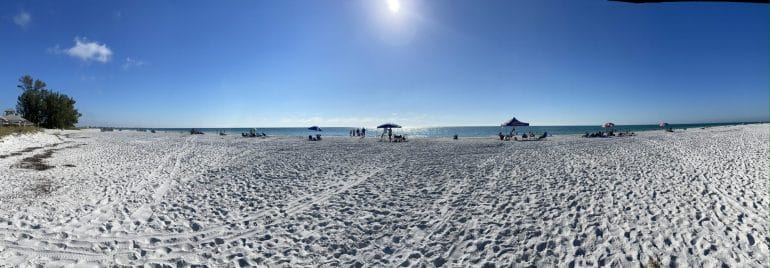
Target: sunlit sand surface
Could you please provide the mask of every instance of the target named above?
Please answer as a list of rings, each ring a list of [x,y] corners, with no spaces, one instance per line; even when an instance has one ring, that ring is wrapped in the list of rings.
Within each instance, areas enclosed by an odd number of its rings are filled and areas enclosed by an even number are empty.
[[[683,130],[675,133],[645,132],[631,138],[586,139],[573,136],[553,137],[541,142],[503,142],[493,139],[416,139],[403,143],[385,143],[374,139],[328,138],[316,143],[293,138],[251,138],[161,133],[70,131],[4,138],[0,146],[0,262],[9,265],[54,264],[148,264],[230,266],[266,265],[273,266],[423,266],[431,267],[504,266],[626,266],[655,262],[663,266],[696,267],[700,266],[765,267],[768,260],[768,124]]]

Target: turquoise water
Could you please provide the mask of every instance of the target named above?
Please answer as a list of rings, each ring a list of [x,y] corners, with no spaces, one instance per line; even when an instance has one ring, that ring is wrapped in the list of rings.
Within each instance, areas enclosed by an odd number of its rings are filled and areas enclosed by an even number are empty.
[[[473,127],[433,127],[393,129],[393,133],[397,135],[404,134],[412,138],[447,138],[457,134],[460,137],[495,137],[500,132],[506,134],[510,132],[510,127],[482,126],[477,126]],[[323,136],[349,136],[349,131],[354,128],[340,127],[333,127],[323,128],[323,131],[319,132],[312,131],[305,128],[257,128],[258,132],[267,134],[269,136],[298,137],[305,137],[309,135],[321,134]],[[540,134],[547,131],[551,135],[577,135],[592,132],[602,131],[601,126],[531,126],[527,127],[516,127],[517,133],[525,133],[532,132]],[[619,125],[614,128],[617,131],[624,131],[628,130],[633,132],[655,130],[660,130],[659,125]],[[247,132],[252,128],[198,128],[206,134],[216,134],[223,130],[230,135],[239,135],[243,132]],[[668,127],[676,129],[695,128],[719,126],[743,124],[744,123],[710,123],[706,124],[672,124]],[[153,130],[168,132],[182,132],[189,133],[190,128],[156,128]],[[382,129],[366,128],[367,137],[378,137],[382,133]]]

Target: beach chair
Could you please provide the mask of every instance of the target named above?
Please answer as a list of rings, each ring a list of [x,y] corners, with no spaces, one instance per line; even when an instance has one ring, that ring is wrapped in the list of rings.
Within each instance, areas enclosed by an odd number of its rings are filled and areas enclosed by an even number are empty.
[[[316,140],[320,141],[321,139],[321,135],[320,134],[316,134]]]
[[[537,138],[538,141],[543,140],[548,136],[548,133],[547,132],[543,132],[545,133]]]

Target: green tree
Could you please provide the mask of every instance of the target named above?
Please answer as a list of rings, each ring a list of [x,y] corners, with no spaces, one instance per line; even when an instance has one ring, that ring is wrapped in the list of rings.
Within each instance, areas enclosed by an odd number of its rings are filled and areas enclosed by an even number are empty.
[[[72,128],[78,122],[78,118],[82,115],[75,108],[75,101],[66,95],[56,92],[48,91],[44,96],[43,102],[45,107],[44,114],[44,120],[41,126],[48,128]]]
[[[30,75],[24,75],[19,80],[20,84],[17,86],[24,92],[18,97],[17,110],[23,117],[32,122],[46,128],[73,128],[81,115],[75,107],[75,100],[64,94],[47,89],[47,85],[43,81],[35,80]]]
[[[17,108],[17,112],[26,119],[36,124],[41,124],[43,119],[43,109],[44,111],[43,97],[47,91],[45,82],[39,80],[35,80],[29,75],[24,75],[19,80],[20,84],[16,86],[24,92],[18,97]]]

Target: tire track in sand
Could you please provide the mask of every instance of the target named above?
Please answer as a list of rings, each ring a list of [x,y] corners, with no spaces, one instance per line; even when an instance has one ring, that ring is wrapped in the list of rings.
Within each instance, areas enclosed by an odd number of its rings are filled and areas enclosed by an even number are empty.
[[[183,146],[173,154],[174,161],[170,171],[167,176],[151,176],[157,179],[164,177],[159,184],[151,184],[151,188],[155,190],[150,197],[150,199],[130,214],[130,222],[134,223],[138,222],[141,224],[134,224],[138,227],[149,219],[153,215],[152,208],[156,206],[160,202],[162,198],[168,191],[172,182],[174,181],[179,169],[182,157],[188,154],[194,147],[194,141],[197,136],[191,136],[185,140]]]
[[[16,241],[0,240],[0,247],[11,250],[33,257],[48,257],[56,259],[93,260],[112,260],[114,255],[121,254],[121,251],[106,255],[95,250],[76,250],[38,249],[32,250],[19,244],[19,242],[40,241],[55,242],[67,244],[77,244],[88,243],[92,244],[111,243],[113,248],[120,249],[129,249],[133,242],[144,237],[154,238],[156,236],[151,234],[136,236],[127,235],[123,237],[94,237],[90,239],[62,239],[46,237],[52,235],[58,235],[62,233],[42,233],[29,230],[22,230],[7,228],[1,228],[0,232],[6,237],[10,234],[16,237],[22,237]],[[139,189],[155,178],[164,170],[170,160],[174,158],[174,165],[169,176],[159,188],[153,193],[150,199],[154,206],[168,190],[170,182],[175,177],[182,158],[191,149],[189,145],[195,140],[195,135],[184,140],[183,144],[175,152],[170,154],[147,176],[138,183],[134,183],[129,193],[136,193],[145,189]],[[102,202],[103,205],[93,210],[77,222],[93,223],[95,219],[102,218],[107,214],[114,219],[113,208],[117,205],[125,204],[128,195],[109,202]],[[153,215],[146,203],[131,214],[133,219],[139,213],[145,213],[149,211],[149,215],[138,215],[149,217]],[[45,237],[41,241],[40,237]]]
[[[54,233],[42,233],[34,231],[0,227],[0,233],[17,234],[25,234],[36,237],[47,236],[46,240],[49,241],[62,243],[67,242],[78,242],[97,243],[112,242],[125,243],[143,239],[153,239],[171,240],[181,238],[188,236],[195,236],[206,235],[222,231],[227,224],[222,225],[199,231],[192,232],[184,234],[156,233],[148,233],[138,234],[131,236],[127,234],[119,236],[100,236],[78,240],[54,237],[49,236],[60,236],[60,232]],[[168,154],[165,158],[148,176],[144,176],[143,182],[148,180],[148,178],[154,178],[169,164],[167,163],[176,155],[175,165],[179,164],[179,157],[184,154],[183,150],[187,145],[187,143],[193,140],[195,135],[186,139],[183,144],[174,153]],[[116,204],[124,202],[129,197],[125,196],[120,200],[115,200],[102,206],[103,207],[114,207]],[[142,183],[132,183],[136,185],[129,192],[138,192],[141,186],[146,186]],[[237,159],[247,152],[243,152],[232,159]],[[290,202],[289,204],[296,203],[299,199]]]
[[[178,147],[179,149],[167,155],[150,174],[142,177],[142,179],[133,181],[129,184],[131,188],[126,191],[127,194],[113,200],[109,202],[109,197],[96,203],[101,203],[104,204],[94,209],[88,214],[78,219],[78,222],[91,223],[97,216],[103,216],[99,213],[112,213],[113,209],[118,205],[124,205],[129,197],[134,195],[141,196],[141,192],[145,189],[140,189],[143,187],[154,178],[157,178],[159,173],[164,170],[170,160],[177,156],[182,152],[189,142],[194,136],[184,140],[182,146]]]
[[[282,212],[278,211],[283,217],[271,222],[267,225],[263,225],[259,228],[251,230],[248,228],[239,230],[238,232],[226,231],[221,236],[204,238],[196,241],[199,244],[207,243],[213,241],[217,238],[223,239],[225,243],[252,236],[260,232],[264,231],[264,227],[277,225],[286,221],[289,216],[297,214],[306,210],[331,198],[360,184],[385,169],[384,167],[377,169],[357,178],[351,182],[342,182],[341,185],[333,189],[317,194],[304,196],[293,200],[287,203]],[[266,217],[275,210],[270,210],[248,217],[239,219],[238,222],[252,221]]]
[[[459,199],[468,198],[473,200],[472,195],[477,191],[476,187],[469,189],[469,183],[472,178],[478,178],[477,174],[468,174],[462,178],[462,180],[444,194],[439,199],[434,202],[433,207],[440,203],[445,203],[438,208],[439,214],[429,216],[425,218],[429,219],[438,218],[430,225],[434,226],[428,232],[419,237],[410,245],[403,246],[397,249],[391,254],[389,254],[390,258],[385,258],[391,263],[396,265],[409,263],[410,258],[409,253],[414,250],[426,249],[429,243],[437,233],[444,230],[448,222],[461,211],[469,207],[471,202],[464,202],[463,206],[452,206]],[[491,164],[495,161],[495,156],[491,156],[478,165],[479,171],[483,171]],[[499,179],[502,168],[502,166],[495,171],[493,176],[489,177],[480,175],[481,179]],[[470,225],[471,221],[467,219],[455,233],[465,232]],[[458,243],[454,243],[447,251],[447,256],[438,256],[446,258],[452,255]],[[403,258],[398,258],[398,256],[403,256]]]
[[[9,241],[0,241],[0,247],[33,257],[45,257],[62,260],[114,261],[116,257],[130,255],[135,253],[131,246],[138,244],[148,245],[136,249],[147,251],[165,248],[177,248],[186,244],[203,244],[211,242],[217,239],[222,239],[227,243],[243,238],[250,237],[263,231],[266,225],[258,226],[262,228],[249,228],[230,231],[224,230],[233,222],[223,222],[221,225],[197,232],[176,234],[159,234],[127,235],[123,237],[96,237],[92,239],[44,239],[48,242],[75,243],[97,244],[104,243],[112,243],[114,250],[106,253],[100,253],[93,250],[77,250],[73,248],[68,250],[56,249],[32,249],[18,245],[18,243]],[[283,210],[283,218],[270,223],[270,225],[278,224],[287,220],[288,216],[297,214],[325,201],[364,182],[386,168],[379,168],[357,178],[351,182],[347,181],[341,183],[336,187],[318,194],[312,194],[295,199],[287,203]],[[263,218],[271,213],[275,213],[275,210],[268,210],[252,216],[232,221],[237,222],[251,221]],[[156,240],[155,243],[144,241],[137,240]],[[135,260],[142,264],[145,260]],[[43,255],[38,252],[45,252]],[[133,259],[129,263],[134,263]]]

